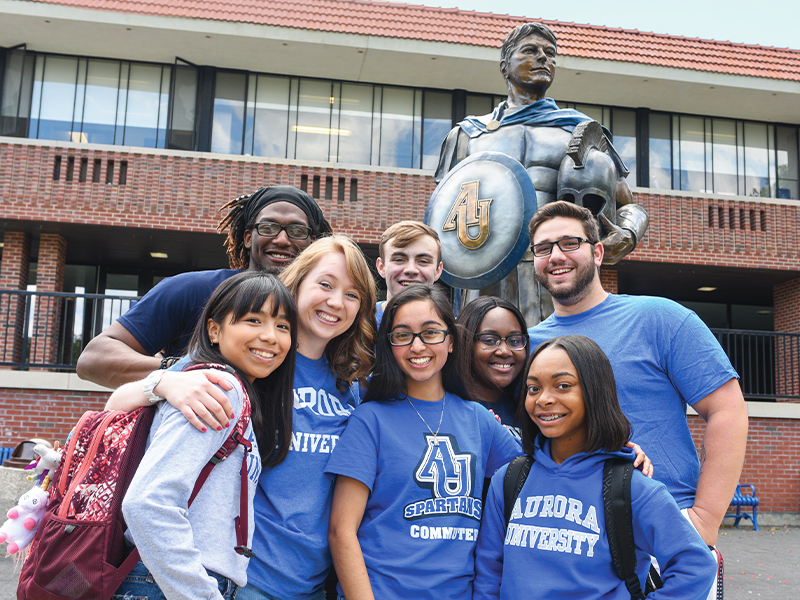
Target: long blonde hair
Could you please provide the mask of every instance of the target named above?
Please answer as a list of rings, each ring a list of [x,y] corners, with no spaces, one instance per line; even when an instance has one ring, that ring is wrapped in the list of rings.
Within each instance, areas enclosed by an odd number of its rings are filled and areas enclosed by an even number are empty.
[[[361,250],[350,237],[342,234],[336,234],[316,240],[311,244],[281,273],[280,278],[296,300],[300,284],[323,256],[335,252],[341,253],[345,257],[346,269],[359,294],[361,302],[356,318],[347,331],[328,342],[325,352],[330,368],[337,376],[337,386],[342,392],[356,381],[366,386],[366,378],[371,373],[374,362],[374,345],[376,326],[375,311],[376,299],[375,284],[366,259]]]

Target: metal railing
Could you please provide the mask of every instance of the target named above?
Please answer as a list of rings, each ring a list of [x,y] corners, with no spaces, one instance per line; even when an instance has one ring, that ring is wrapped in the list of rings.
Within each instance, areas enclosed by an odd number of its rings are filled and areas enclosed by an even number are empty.
[[[133,296],[15,290],[2,289],[0,293],[0,365],[25,370],[34,367],[58,370],[74,371],[78,356],[88,342],[128,309],[139,297]]]
[[[74,371],[78,356],[88,342],[127,310],[139,297],[114,295],[0,290],[0,366],[24,369],[33,367],[57,370]],[[741,330],[711,329],[730,359],[740,378],[741,387],[746,398],[755,400],[800,399],[800,334]]]
[[[780,398],[785,399],[800,399],[800,334],[742,330],[712,329],[712,333],[715,335],[740,377],[740,385],[746,399],[773,400]]]

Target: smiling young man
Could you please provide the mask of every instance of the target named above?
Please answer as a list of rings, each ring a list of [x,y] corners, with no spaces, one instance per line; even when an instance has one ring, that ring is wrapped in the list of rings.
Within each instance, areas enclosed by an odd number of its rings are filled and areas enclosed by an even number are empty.
[[[715,338],[695,313],[665,298],[608,294],[602,287],[598,271],[604,255],[594,216],[586,209],[567,202],[554,202],[539,209],[529,224],[537,280],[551,293],[556,313],[529,331],[531,349],[548,338],[578,333],[594,339],[607,355],[614,369],[620,405],[633,426],[633,438],[653,461],[655,479],[663,483],[708,545],[716,544],[719,526],[735,490],[743,463],[748,427],[747,412],[735,371]],[[687,403],[706,421],[701,465],[686,421]]]
[[[385,304],[396,294],[409,285],[416,283],[432,284],[439,279],[443,269],[440,240],[436,231],[422,222],[406,220],[397,223],[388,228],[381,237],[379,245],[379,257],[376,262],[378,273],[386,280],[387,290],[386,301],[378,302],[376,309],[376,318],[379,326]]]
[[[206,302],[219,283],[242,270],[260,270],[270,273],[278,273],[315,239],[331,233],[331,229],[316,201],[305,192],[291,186],[273,186],[262,188],[227,203],[221,208],[229,211],[219,224],[218,230],[229,229],[226,245],[231,269],[189,272],[163,280],[114,323],[89,342],[79,358],[77,366],[78,375],[83,379],[114,388],[128,382],[142,379],[163,365],[162,358],[154,356],[160,352],[164,357],[181,356],[184,352],[192,332]]]

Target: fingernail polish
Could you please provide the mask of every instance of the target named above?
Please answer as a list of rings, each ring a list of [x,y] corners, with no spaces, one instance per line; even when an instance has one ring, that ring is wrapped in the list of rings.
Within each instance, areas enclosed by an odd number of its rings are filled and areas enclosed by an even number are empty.
[[[228,422],[225,426],[226,428],[229,427],[230,427],[230,422]]]
[[[233,413],[231,413],[230,418],[234,418],[235,416],[235,414]]]
[[[201,431],[204,432],[208,431],[207,430],[206,426],[205,428],[204,426]]]
[[[216,429],[219,431],[221,431],[223,428],[224,427],[220,426]]]

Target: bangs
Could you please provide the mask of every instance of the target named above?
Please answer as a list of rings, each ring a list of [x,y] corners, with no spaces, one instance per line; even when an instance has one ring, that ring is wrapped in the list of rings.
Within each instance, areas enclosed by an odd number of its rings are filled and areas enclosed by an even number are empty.
[[[249,313],[260,313],[264,304],[268,301],[272,303],[271,317],[276,317],[282,309],[290,320],[294,320],[296,316],[296,309],[294,301],[287,289],[274,278],[256,277],[242,282],[235,290],[232,300],[233,323],[237,322]]]

